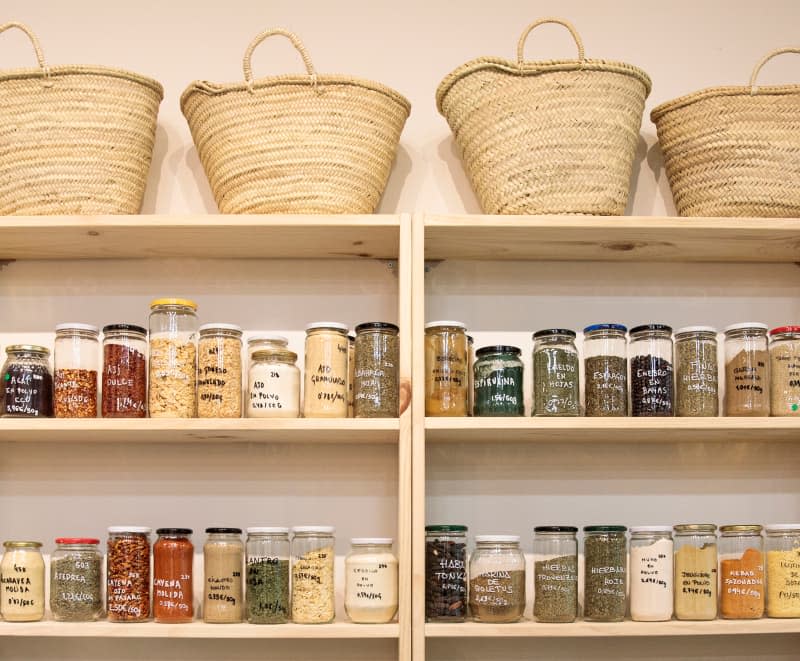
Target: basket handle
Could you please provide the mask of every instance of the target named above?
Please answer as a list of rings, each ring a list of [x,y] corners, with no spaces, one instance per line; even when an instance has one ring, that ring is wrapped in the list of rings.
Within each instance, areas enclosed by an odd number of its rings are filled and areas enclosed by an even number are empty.
[[[29,27],[22,23],[18,22],[9,22],[4,24],[0,25],[0,33],[4,32],[12,28],[17,28],[26,34],[33,46],[38,64],[42,70],[44,81],[44,87],[52,87],[52,81],[50,77],[50,70],[45,61],[43,53],[38,39]]]
[[[753,95],[757,94],[758,88],[756,85],[757,78],[762,68],[768,61],[777,56],[782,54],[789,53],[800,54],[800,48],[796,47],[784,47],[772,51],[762,58],[760,62],[756,66],[751,76],[749,84],[750,88],[750,94]]]
[[[289,39],[301,56],[307,72],[310,78],[310,82],[315,91],[317,88],[317,75],[310,57],[303,44],[297,35],[287,30],[280,28],[267,29],[254,38],[247,48],[243,60],[243,69],[245,81],[250,93],[254,93],[253,84],[253,77],[251,63],[251,59],[254,51],[264,40],[271,36],[280,35]]]
[[[517,48],[517,61],[520,68],[524,63],[524,49],[527,38],[531,32],[537,27],[541,25],[550,23],[562,25],[570,32],[578,48],[578,59],[582,64],[585,60],[585,56],[583,43],[574,26],[569,22],[563,19],[550,17],[540,19],[530,24],[523,32],[519,40]]]

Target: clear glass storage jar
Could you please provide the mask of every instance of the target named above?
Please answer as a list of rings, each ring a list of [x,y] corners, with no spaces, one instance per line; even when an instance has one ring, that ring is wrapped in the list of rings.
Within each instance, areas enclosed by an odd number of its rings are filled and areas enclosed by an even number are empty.
[[[349,618],[355,623],[368,624],[388,623],[395,617],[398,607],[398,561],[392,550],[393,539],[389,538],[352,538],[351,549],[345,560],[345,610]]]
[[[252,624],[279,624],[288,622],[290,617],[290,552],[289,527],[252,527],[247,529],[246,550],[246,620]]]
[[[470,611],[475,621],[489,623],[509,623],[518,621],[523,615],[525,607],[525,558],[520,548],[520,537],[512,535],[476,535],[476,548],[471,556],[469,566],[469,601]]]
[[[469,354],[464,323],[456,321],[436,321],[425,324],[425,412],[427,416],[466,416],[469,411]]]
[[[550,623],[568,623],[576,620],[578,608],[578,580],[577,527],[567,526],[537,526],[534,530],[533,550],[534,558],[534,586],[535,594],[533,614],[536,621]]]
[[[346,325],[334,322],[317,322],[306,326],[303,416],[307,418],[346,418],[348,411],[348,362],[349,349]]]
[[[568,329],[544,329],[534,333],[532,337],[534,342],[532,358],[533,372],[533,400],[532,415],[537,416],[580,416],[580,389],[579,356],[575,343],[576,333]]]
[[[207,539],[204,545],[204,587],[203,620],[207,623],[237,623],[242,621],[244,612],[244,594],[243,581],[244,555],[245,551],[241,536],[242,530],[238,528],[214,527],[206,529]]]
[[[153,547],[153,614],[156,622],[174,624],[191,622],[194,614],[193,597],[193,571],[194,547],[190,538],[193,532],[190,528],[160,528],[155,531],[158,537]]]
[[[724,329],[725,339],[725,416],[770,416],[769,366],[769,359],[767,333],[767,325],[753,322],[746,322],[729,326]]]
[[[770,380],[770,415],[775,416],[800,416],[800,326],[785,326],[772,329],[769,334],[770,338],[769,348],[770,366],[769,372]]]
[[[266,333],[258,332],[248,337],[247,342],[248,370],[251,365],[254,353],[263,350],[287,350],[289,341],[285,336],[274,333]]]
[[[672,526],[641,526],[630,528],[630,611],[632,620],[650,622],[671,620],[673,612],[674,590],[673,549]]]
[[[631,414],[635,417],[668,417],[674,415],[673,354],[672,328],[663,324],[649,324],[632,328],[630,332],[629,349],[631,405]]]
[[[103,328],[102,406],[101,411],[103,418],[144,418],[147,414],[147,332],[145,328],[132,324],[122,323],[109,325]]]
[[[165,298],[152,301],[149,322],[149,386],[148,409],[151,418],[193,418],[197,415],[196,396],[197,368],[197,304],[192,300],[175,298]]]
[[[585,328],[583,349],[585,369],[585,415],[592,417],[610,417],[627,416],[627,408],[628,404],[626,327],[618,324],[594,324]]]
[[[718,557],[716,524],[680,524],[673,527],[674,537],[674,615],[679,620],[712,620],[717,617],[718,571]]]
[[[98,390],[98,376],[100,368],[99,328],[93,325],[78,323],[64,323],[56,326],[55,331],[54,370],[54,415],[58,418],[97,418]]]
[[[291,548],[292,556],[292,590],[291,605],[293,622],[305,624],[321,624],[333,622],[335,615],[334,570],[335,552],[335,528],[328,526],[298,526],[293,528],[293,536]]]
[[[675,414],[679,417],[716,417],[719,413],[717,338],[717,331],[711,326],[689,326],[676,330],[674,336],[675,364]]]
[[[467,416],[474,416],[474,401],[475,397],[474,384],[474,367],[476,359],[476,355],[474,345],[474,339],[471,335],[467,335],[467,379],[468,383],[467,388]]]
[[[260,349],[252,354],[248,378],[248,391],[247,418],[297,418],[300,414],[300,371],[296,364],[297,354],[287,349],[273,349]]]
[[[197,413],[199,418],[242,418],[242,329],[238,325],[223,323],[213,323],[200,326],[199,331],[198,354]]]
[[[619,622],[624,620],[626,608],[627,566],[626,526],[601,526],[584,526],[584,547],[585,569],[584,592],[584,618],[591,621],[606,622]]]
[[[765,526],[766,538],[765,542],[767,563],[766,572],[767,587],[766,592],[766,615],[772,618],[800,618],[800,523],[793,524],[774,524]]]
[[[107,605],[108,619],[112,622],[137,622],[146,621],[150,614],[150,535],[152,531],[149,527],[129,526],[113,526],[108,528],[106,563]]]
[[[347,337],[348,341],[348,360],[347,383],[347,417],[352,418],[354,417],[355,363],[355,342],[356,336],[352,333],[348,333]]]
[[[428,525],[425,529],[426,533],[425,550],[425,576],[426,580],[425,605],[426,621],[457,622],[465,621],[467,609],[467,562],[466,546],[467,526],[459,525]]]
[[[45,575],[44,562],[40,551],[42,543],[34,541],[5,541],[4,552],[0,566],[0,613],[6,622],[24,622],[37,621],[43,619],[45,608]]]
[[[354,418],[385,418],[397,417],[399,413],[399,328],[394,324],[382,322],[367,322],[356,326],[353,373],[354,377]]]
[[[765,589],[764,550],[761,525],[729,525],[720,527],[720,547],[719,551],[720,563],[720,616],[726,619],[756,619],[763,616],[765,604]]]
[[[56,538],[57,546],[50,559],[50,592],[49,601],[50,609],[56,621],[72,622],[95,621],[103,614],[102,585],[102,555],[98,548],[100,540],[95,538]]]
[[[50,354],[49,349],[36,345],[18,345],[6,346],[7,358],[3,366],[3,396],[2,417],[53,417],[53,378],[50,370],[48,358]]]
[[[474,368],[473,416],[524,416],[523,378],[523,363],[520,357],[521,351],[517,347],[501,345],[483,347],[477,350]]]

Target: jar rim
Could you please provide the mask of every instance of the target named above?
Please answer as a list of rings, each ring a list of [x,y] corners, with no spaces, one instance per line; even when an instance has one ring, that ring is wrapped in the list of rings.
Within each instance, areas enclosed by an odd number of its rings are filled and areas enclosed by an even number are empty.
[[[610,331],[626,333],[628,328],[624,325],[615,323],[600,323],[598,324],[593,324],[585,327],[583,331],[584,334],[600,331]]]
[[[516,355],[521,355],[521,348],[509,345],[492,345],[483,347],[476,350],[476,356],[479,357],[486,355],[498,353],[510,353]]]
[[[294,526],[292,529],[292,533],[296,535],[299,534],[324,534],[333,535],[335,532],[335,526],[329,526],[302,525],[304,526]]]
[[[235,324],[219,322],[217,323],[208,323],[201,325],[198,329],[198,331],[201,335],[206,334],[210,334],[215,331],[227,331],[237,333],[240,335],[244,332],[241,326]]]
[[[160,528],[156,529],[156,535],[193,535],[193,530],[188,528]]]
[[[462,322],[453,320],[438,320],[425,323],[424,328],[426,330],[437,327],[454,327],[464,329],[466,329],[466,324]]]
[[[519,543],[521,539],[519,535],[475,535],[475,542],[478,544],[486,544],[490,543],[499,544],[504,544]]]
[[[240,535],[242,532],[242,528],[228,527],[210,527],[205,529],[206,534],[236,534]]]
[[[6,348],[6,354],[17,353],[37,353],[46,356],[50,355],[50,350],[46,347],[38,345],[22,344],[17,344],[13,345],[8,345]]]
[[[96,545],[100,543],[100,540],[96,538],[68,537],[59,537],[54,540],[56,544],[61,545]]]
[[[795,531],[800,531],[800,523],[779,523],[777,524],[765,524],[764,529],[767,533],[771,532]]]
[[[144,534],[148,535],[152,533],[152,528],[144,526],[110,526],[107,530],[108,533],[123,533]]]
[[[105,325],[102,329],[103,334],[106,334],[110,332],[116,332],[127,331],[143,335],[147,335],[147,330],[143,327],[138,325],[126,323],[118,323],[114,324]]]
[[[654,323],[650,324],[645,324],[632,327],[629,332],[631,336],[645,332],[657,332],[672,333],[672,327],[665,324]]]
[[[438,524],[434,525],[425,525],[425,532],[458,532],[465,533],[468,531],[468,527],[466,525],[454,524]]]
[[[368,330],[390,330],[395,332],[399,332],[399,326],[395,324],[387,322],[364,322],[355,326],[355,332],[357,333]]]
[[[198,307],[196,302],[190,299],[182,298],[174,298],[167,297],[151,300],[150,306],[151,312],[155,307],[170,306],[186,307],[196,311]]]
[[[763,526],[756,524],[737,524],[733,525],[726,525],[720,526],[720,533],[739,532],[744,532],[759,533],[763,530]]]
[[[347,333],[348,329],[348,325],[338,322],[321,321],[323,322],[314,322],[306,325],[306,331],[317,329],[332,329]]]
[[[276,534],[289,535],[289,527],[260,526],[258,527],[250,527],[246,528],[246,532],[248,535],[255,534]]]
[[[673,533],[673,526],[663,525],[649,525],[647,526],[633,526],[629,528],[630,534],[655,533]]]
[[[391,546],[393,543],[393,538],[381,538],[377,537],[373,538],[365,537],[367,538],[351,538],[350,542],[352,546],[363,546],[372,545]]]
[[[254,361],[264,360],[268,358],[276,358],[295,363],[298,357],[296,353],[286,349],[261,349],[254,352],[251,357]]]
[[[91,324],[76,322],[57,323],[54,330],[57,334],[64,331],[81,331],[93,334],[94,335],[99,335],[100,331],[99,327]]]
[[[568,526],[554,525],[552,526],[538,526],[534,527],[534,532],[537,533],[541,532],[546,533],[577,533],[579,529],[575,526]]]
[[[42,547],[42,543],[37,541],[23,541],[9,540],[3,542],[3,546],[7,549],[16,548],[33,548],[37,549]]]
[[[678,533],[687,532],[704,532],[715,533],[717,529],[717,524],[677,524],[673,526],[673,530]]]
[[[768,331],[768,325],[760,322],[741,322],[726,326],[723,330],[723,333],[727,335],[731,332],[750,329],[761,331]]]
[[[276,333],[258,333],[249,336],[247,340],[248,345],[258,342],[270,342],[287,345],[289,341],[287,337]]]
[[[623,533],[627,531],[627,527],[622,525],[591,525],[589,526],[584,526],[583,531],[586,533],[607,533],[605,532],[614,533]]]
[[[679,328],[674,331],[674,334],[676,338],[680,335],[698,333],[713,333],[715,336],[718,332],[717,329],[710,326],[696,325],[694,326],[687,326]]]
[[[570,329],[560,328],[550,328],[548,329],[544,329],[537,331],[532,334],[532,339],[536,339],[547,336],[556,335],[561,335],[573,338],[573,340],[577,336],[576,332]]]

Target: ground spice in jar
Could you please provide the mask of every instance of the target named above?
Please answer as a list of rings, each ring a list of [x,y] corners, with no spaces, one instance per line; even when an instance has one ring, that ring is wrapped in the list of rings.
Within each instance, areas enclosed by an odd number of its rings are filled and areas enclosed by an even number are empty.
[[[586,416],[599,417],[627,416],[627,359],[619,356],[602,355],[588,358],[585,362],[585,372],[586,384],[585,389],[586,407]]]
[[[193,530],[186,528],[160,528],[156,531],[159,537],[153,547],[153,614],[156,622],[167,623],[182,623],[191,622],[193,618],[193,571],[194,547],[189,538]]]
[[[525,606],[525,572],[521,570],[515,570],[509,571],[500,570],[482,573],[471,577],[469,583],[469,604],[472,615],[479,621],[490,623],[502,622],[504,623],[517,621],[522,616]]]
[[[272,558],[255,558],[248,561],[246,573],[246,587],[247,621],[253,624],[270,624],[287,622],[289,617],[289,563],[288,559]]]
[[[579,414],[579,373],[578,356],[576,352],[553,347],[542,347],[535,350],[533,356],[533,407],[535,416],[575,416]]]
[[[718,383],[718,368],[716,330],[709,327],[686,327],[675,332],[675,354],[676,360],[675,373],[675,412],[678,417],[717,417],[719,410]]]
[[[54,377],[54,412],[56,418],[97,418],[97,371],[82,369],[56,369]]]
[[[675,615],[679,620],[711,620],[716,618],[717,612],[717,544],[707,543],[697,547],[689,543],[676,550],[674,558],[675,588]]]
[[[141,327],[128,324],[115,324],[104,327],[102,397],[102,416],[109,418],[144,418],[147,413],[147,370],[145,353],[146,343],[146,330]]]
[[[632,416],[645,417],[673,416],[673,364],[664,358],[648,355],[642,355],[631,358],[631,392]]]
[[[577,557],[572,554],[534,562],[534,587],[535,591],[534,616],[537,621],[544,622],[571,622],[575,620],[577,609],[577,596],[578,580]]]
[[[426,541],[426,618],[430,620],[462,620],[466,617],[467,605],[466,552],[466,544],[460,541],[437,539]]]
[[[68,622],[91,621],[97,619],[102,612],[101,562],[102,558],[97,549],[98,539],[60,538],[56,540],[59,547],[52,557],[50,565],[50,608],[55,620]]]
[[[721,592],[720,599],[720,613],[723,618],[730,619],[750,619],[759,618],[763,615],[765,599],[764,590],[764,555],[759,549],[747,548],[740,558],[721,560],[720,567]]]
[[[726,378],[725,413],[729,416],[764,416],[769,415],[768,389],[768,367],[769,356],[767,351],[748,351],[744,350],[739,352],[730,360],[726,362]]]
[[[241,540],[241,528],[207,528],[205,532],[209,535],[204,547],[204,585],[203,620],[208,623],[234,623],[241,622],[243,615],[243,584],[242,573],[244,562],[244,547]]]
[[[334,546],[328,546],[309,551],[303,554],[296,559],[292,568],[292,621],[302,623],[326,623],[332,621],[334,617]]]
[[[151,529],[143,528],[130,529],[110,528],[107,546],[107,603],[108,619],[113,622],[142,621],[148,619],[150,612],[150,546],[148,536]]]
[[[769,348],[770,360],[770,412],[772,416],[800,416],[800,327],[791,326],[773,329],[770,333],[771,341]]]
[[[232,324],[206,324],[199,328],[197,398],[197,413],[199,418],[239,418],[242,414],[242,329]]]
[[[626,612],[627,546],[624,527],[614,527],[616,531],[598,530],[592,533],[592,529],[610,528],[603,526],[584,528],[586,534],[584,543],[585,565],[584,598],[584,617],[588,620],[612,622],[623,621]]]
[[[800,618],[800,549],[792,550],[771,550],[767,552],[767,616],[777,618]]]

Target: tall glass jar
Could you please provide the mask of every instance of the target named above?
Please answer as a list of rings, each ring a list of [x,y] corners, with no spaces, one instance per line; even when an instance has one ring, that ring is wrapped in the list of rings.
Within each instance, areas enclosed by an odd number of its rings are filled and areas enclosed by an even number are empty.
[[[469,355],[464,323],[456,321],[436,321],[425,324],[425,412],[427,416],[467,416],[469,409]]]
[[[148,409],[151,418],[191,418],[196,416],[197,346],[197,304],[192,300],[173,298],[152,300],[149,321],[149,390]]]
[[[455,622],[465,622],[467,607],[467,562],[466,546],[467,526],[459,525],[429,525],[425,527],[426,535],[425,558],[426,591],[425,596],[426,621]]]
[[[470,610],[475,621],[490,623],[509,623],[518,621],[523,615],[525,607],[525,558],[520,548],[520,537],[511,535],[476,535],[476,548],[470,559],[469,570],[469,600]]]
[[[585,396],[585,415],[593,417],[610,417],[627,416],[627,407],[628,403],[626,327],[618,324],[596,324],[584,328]]]
[[[205,529],[208,536],[204,548],[204,589],[203,620],[207,623],[237,623],[242,621],[244,610],[243,570],[244,564],[244,545],[241,538],[242,529],[236,528],[214,527]]]
[[[2,417],[51,417],[53,413],[53,381],[48,359],[50,352],[47,348],[36,345],[11,345],[6,347],[7,358],[2,369],[3,386]]]
[[[585,526],[584,533],[585,578],[584,585],[584,618],[591,621],[606,622],[618,622],[624,620],[626,609],[627,555],[626,526]]]
[[[114,324],[103,327],[102,417],[111,418],[144,418],[147,414],[147,376],[146,359],[147,349],[146,328],[131,324]]]
[[[474,384],[474,367],[476,359],[476,355],[474,345],[474,339],[471,335],[467,335],[467,364],[468,386],[467,391],[468,395],[467,408],[467,416],[474,416],[475,395]]]
[[[770,333],[769,353],[770,357],[770,415],[775,416],[800,416],[800,326],[786,326],[772,329]]]
[[[629,354],[630,364],[631,414],[635,417],[668,417],[674,415],[673,404],[674,397],[673,380],[673,348],[671,327],[663,324],[650,324],[635,327],[630,331]]]
[[[578,607],[578,584],[577,527],[567,526],[539,526],[534,529],[533,551],[534,557],[534,583],[535,595],[533,615],[536,621],[550,623],[568,623],[576,620]]]
[[[718,571],[718,561],[716,524],[681,524],[674,526],[674,582],[675,586],[674,615],[679,620],[712,620],[717,617]]]
[[[45,605],[45,591],[44,562],[40,551],[42,543],[33,541],[5,541],[4,552],[0,567],[0,613],[7,622],[25,622],[41,620],[44,615]]]
[[[533,368],[533,406],[532,415],[537,416],[578,416],[580,412],[579,356],[575,343],[576,333],[568,329],[545,329],[533,333],[534,344],[532,360]]]
[[[304,397],[303,415],[307,418],[346,418],[348,410],[348,361],[349,349],[346,325],[334,322],[320,322],[309,324],[306,328],[305,354]]]
[[[293,622],[304,624],[321,624],[333,622],[335,615],[334,570],[335,551],[334,528],[329,526],[299,526],[293,528],[292,553],[292,592],[291,605]]]
[[[246,412],[248,418],[297,418],[300,414],[300,371],[296,364],[297,354],[286,349],[262,349],[252,354],[248,378],[248,402]]]
[[[56,621],[77,622],[97,620],[103,612],[102,589],[102,555],[98,548],[100,540],[95,538],[56,538],[57,547],[50,559],[50,609]]]
[[[107,554],[106,559],[107,605],[108,619],[112,622],[137,622],[146,621],[150,614],[150,528],[135,526],[114,526],[108,528]]]
[[[385,418],[397,417],[399,413],[399,327],[393,324],[382,322],[370,322],[357,325],[354,352],[354,418]]]
[[[347,384],[347,418],[354,418],[354,395],[355,387],[354,383],[355,377],[355,342],[356,336],[352,333],[348,333],[347,337],[348,341],[348,361]]]
[[[93,325],[77,323],[65,323],[56,326],[54,361],[54,413],[56,418],[97,418],[98,388],[98,374],[100,370],[99,328]]]
[[[285,527],[252,527],[247,529],[246,550],[246,620],[252,624],[278,624],[288,622],[290,615],[290,552],[289,529]]]
[[[766,545],[767,567],[766,613],[769,618],[800,618],[800,524],[773,524],[765,527],[766,535]]]
[[[717,340],[717,331],[711,326],[690,326],[681,328],[675,331],[675,412],[677,417],[716,417],[719,413]]]
[[[630,553],[630,608],[631,616],[634,621],[666,621],[672,619],[674,594],[673,551],[672,526],[643,526],[631,528]]]
[[[769,359],[767,333],[767,325],[753,322],[746,322],[725,327],[725,416],[770,416],[769,368]]]
[[[241,418],[242,411],[242,328],[233,324],[216,323],[200,325],[199,332],[198,355],[197,412],[199,418]]]
[[[187,528],[159,528],[156,532],[158,537],[153,547],[153,613],[156,622],[174,624],[191,622],[194,614],[193,601],[193,571],[194,547],[190,538],[193,531]]]
[[[720,527],[720,615],[726,619],[756,619],[763,616],[765,604],[765,588],[764,553],[762,533],[762,525],[729,525]]]
[[[478,416],[524,416],[523,377],[523,364],[520,356],[521,352],[518,347],[498,345],[479,348],[476,353],[476,360],[473,371],[474,397],[473,415]]]
[[[398,561],[392,550],[393,539],[389,538],[352,538],[351,543],[351,550],[345,560],[345,610],[349,618],[356,623],[368,624],[389,623],[398,611]]]

